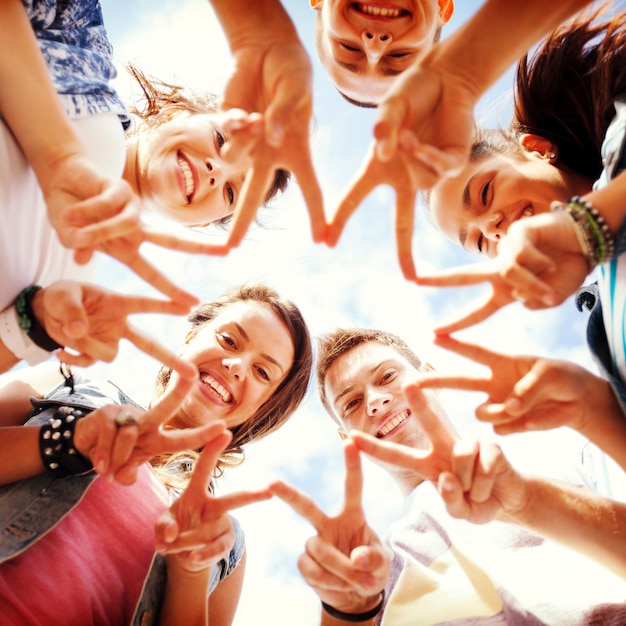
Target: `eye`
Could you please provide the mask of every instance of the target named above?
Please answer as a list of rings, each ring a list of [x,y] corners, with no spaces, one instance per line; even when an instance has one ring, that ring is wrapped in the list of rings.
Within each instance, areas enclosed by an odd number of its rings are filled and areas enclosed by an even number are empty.
[[[395,370],[391,370],[387,372],[381,377],[381,383],[384,383],[389,382],[394,378]]]
[[[218,341],[219,339],[220,343],[225,344],[228,346],[232,348],[236,348],[236,343],[232,337],[231,337],[226,333],[217,333]]]
[[[486,206],[488,201],[488,194],[490,187],[490,181],[487,181],[481,190],[481,199],[483,206]]]
[[[357,407],[358,403],[358,399],[351,399],[344,407],[343,414],[346,415],[348,414]]]
[[[346,50],[353,52],[358,52],[360,51],[359,48],[343,43],[340,42],[341,47],[345,49]]]
[[[259,366],[256,366],[256,370],[259,375],[264,381],[268,382],[270,381],[270,377],[267,371],[263,368]]]
[[[482,233],[478,236],[478,238],[476,242],[476,246],[478,250],[479,254],[483,252],[484,241],[484,237]]]
[[[403,58],[408,56],[409,54],[409,52],[396,52],[394,53],[390,53],[386,55],[387,57],[392,58]]]
[[[235,194],[232,185],[228,184],[227,182],[225,189],[226,187],[226,191],[228,199],[229,205],[233,205],[235,197]]]
[[[226,140],[223,134],[216,130],[215,133],[216,142],[217,148],[219,153],[224,144],[225,144]]]

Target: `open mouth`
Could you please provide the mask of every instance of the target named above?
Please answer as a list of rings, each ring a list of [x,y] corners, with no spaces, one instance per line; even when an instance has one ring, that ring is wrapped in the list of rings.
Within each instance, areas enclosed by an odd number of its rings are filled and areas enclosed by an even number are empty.
[[[195,183],[191,167],[189,163],[181,151],[177,151],[177,159],[178,165],[183,177],[184,188],[187,201],[189,204],[193,198],[195,191]]]
[[[231,404],[233,400],[232,394],[214,378],[211,374],[205,373],[201,373],[200,378],[201,382],[206,386],[225,403]]]
[[[397,18],[411,15],[407,10],[399,8],[386,6],[388,7],[372,4],[356,2],[351,5],[354,9],[367,16],[381,18]]]
[[[376,434],[376,438],[382,438],[388,435],[403,423],[409,417],[410,413],[408,410],[406,410],[399,413],[385,423],[379,430]]]

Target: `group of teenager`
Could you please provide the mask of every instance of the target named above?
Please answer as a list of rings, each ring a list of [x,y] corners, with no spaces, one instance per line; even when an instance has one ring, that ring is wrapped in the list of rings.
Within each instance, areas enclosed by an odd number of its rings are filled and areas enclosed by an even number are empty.
[[[551,3],[486,0],[469,21],[448,37],[441,31],[454,16],[453,0],[407,0],[392,3],[314,0],[315,44],[322,64],[341,95],[356,106],[379,107],[370,152],[331,220],[327,219],[308,144],[313,105],[311,63],[287,12],[278,0],[210,0],[234,56],[234,71],[219,102],[131,70],[145,98],[129,111],[109,84],[115,73],[99,1],[11,0],[0,7],[0,34],[15,56],[0,55],[0,174],[1,230],[0,371],[57,357],[61,373],[22,368],[0,387],[0,580],[0,622],[8,624],[232,624],[245,575],[245,534],[230,510],[277,496],[316,528],[297,564],[304,579],[319,597],[321,624],[618,624],[626,622],[626,505],[574,484],[518,472],[495,442],[462,440],[433,388],[454,387],[488,393],[475,415],[503,434],[567,426],[578,431],[626,470],[626,365],[622,170],[625,164],[626,16],[607,3],[595,8],[580,0]],[[449,287],[491,281],[490,300],[437,331],[437,343],[492,368],[484,379],[433,372],[398,335],[380,329],[333,329],[315,342],[298,307],[266,284],[237,286],[201,305],[139,253],[143,242],[193,253],[222,254],[240,243],[259,209],[294,177],[308,206],[313,240],[335,245],[348,218],[376,185],[389,183],[396,191],[396,234],[401,270],[418,285]],[[282,426],[304,399],[314,369],[321,401],[345,441],[345,504],[339,515],[330,517],[306,494],[279,480],[263,488],[215,496],[215,482],[250,444]],[[450,333],[479,322],[514,300],[534,310],[555,306],[576,293],[579,306],[591,310],[587,338],[601,370],[599,376],[566,361],[504,355],[451,338]],[[141,406],[111,382],[97,382],[70,368],[114,358],[123,337],[163,363],[149,406]],[[414,269],[411,241],[418,197],[423,199],[437,229],[467,249],[491,257],[489,261],[424,277]],[[383,540],[369,525],[362,505],[361,452],[390,472],[405,497],[404,514]],[[508,129],[476,130],[472,112],[482,93],[516,60],[515,118]],[[100,254],[110,254],[164,294],[167,300],[117,294],[90,282]],[[142,312],[187,314],[190,326],[176,354],[130,324],[128,315]],[[227,223],[225,243],[208,243],[196,227]],[[153,212],[186,228],[168,228],[144,217]],[[595,270],[598,282],[580,288]],[[579,571],[575,582],[563,572]]]

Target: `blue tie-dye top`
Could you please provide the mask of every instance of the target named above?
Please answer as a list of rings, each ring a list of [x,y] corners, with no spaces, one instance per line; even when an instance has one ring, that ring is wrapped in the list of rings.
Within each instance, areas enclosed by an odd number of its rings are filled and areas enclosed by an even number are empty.
[[[99,0],[21,0],[34,30],[54,84],[63,101],[68,116],[72,118],[83,117],[106,112],[117,113],[124,123],[128,118],[124,105],[110,82],[117,74],[113,61],[113,49],[106,32]]]

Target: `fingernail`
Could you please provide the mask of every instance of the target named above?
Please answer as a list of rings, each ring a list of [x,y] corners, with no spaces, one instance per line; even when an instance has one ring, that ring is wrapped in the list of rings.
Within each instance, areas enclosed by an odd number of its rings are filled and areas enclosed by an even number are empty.
[[[270,134],[271,144],[274,146],[278,146],[282,142],[284,134],[284,129],[282,125],[277,122],[272,122],[270,129]]]
[[[504,407],[507,412],[514,412],[520,410],[522,402],[517,398],[509,398],[504,402]]]

